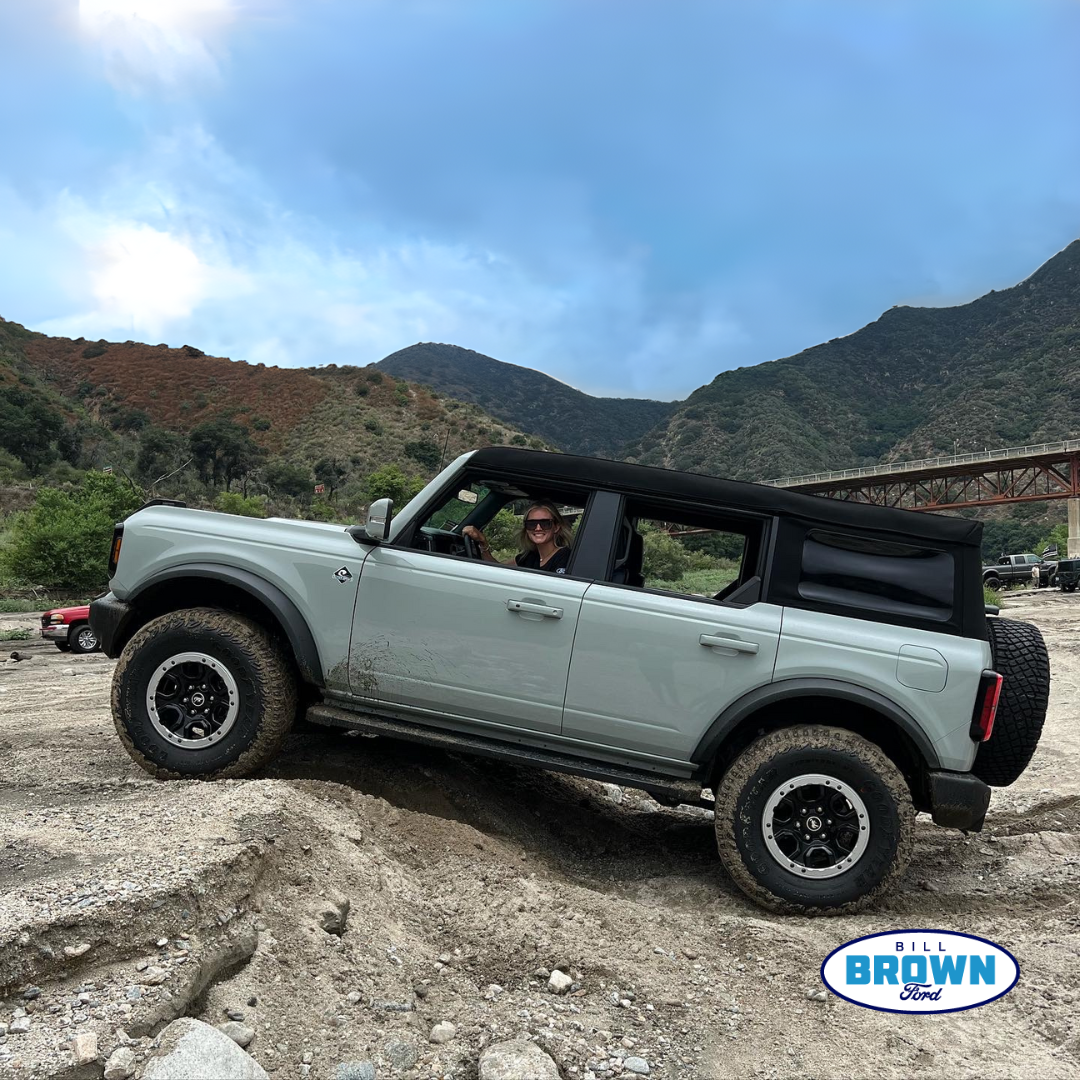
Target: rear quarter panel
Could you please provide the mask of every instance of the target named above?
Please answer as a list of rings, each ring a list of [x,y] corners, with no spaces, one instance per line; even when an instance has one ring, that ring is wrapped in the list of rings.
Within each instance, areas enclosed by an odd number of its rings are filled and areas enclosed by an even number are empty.
[[[791,608],[785,611],[773,682],[800,677],[838,679],[880,694],[909,714],[921,727],[935,747],[943,769],[970,771],[977,747],[968,734],[981,673],[991,666],[990,647],[985,641]],[[943,689],[936,691],[915,688],[900,681],[898,667],[904,646],[911,646],[904,653],[926,658],[938,653],[947,667]],[[899,668],[907,681],[918,681],[918,663]]]

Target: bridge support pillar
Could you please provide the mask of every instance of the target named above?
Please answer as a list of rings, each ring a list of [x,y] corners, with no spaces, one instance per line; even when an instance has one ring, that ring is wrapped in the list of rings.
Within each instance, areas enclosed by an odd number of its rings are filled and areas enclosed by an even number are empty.
[[[1068,511],[1068,536],[1067,553],[1069,558],[1080,558],[1080,498],[1070,498],[1067,503]]]

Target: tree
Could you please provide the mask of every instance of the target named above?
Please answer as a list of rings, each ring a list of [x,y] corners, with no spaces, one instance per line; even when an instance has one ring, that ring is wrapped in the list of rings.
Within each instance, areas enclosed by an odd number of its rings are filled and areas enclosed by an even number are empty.
[[[224,482],[227,491],[234,480],[244,477],[259,464],[263,456],[261,448],[253,442],[246,427],[224,417],[216,417],[202,423],[192,430],[189,440],[191,453],[199,470],[200,479],[215,486]]]
[[[159,427],[148,427],[141,433],[136,469],[137,474],[146,481],[151,483],[178,468],[182,465],[186,449],[182,436]]]
[[[392,498],[396,507],[400,508],[422,489],[425,483],[423,479],[418,477],[407,477],[396,464],[389,464],[368,476],[364,486],[365,494],[369,501],[385,498]]]
[[[4,386],[0,391],[0,447],[16,455],[33,473],[55,460],[58,454],[55,444],[62,436],[65,426],[61,413],[50,405],[42,395],[17,386]]]
[[[272,492],[296,498],[303,498],[311,494],[313,485],[312,471],[307,466],[280,458],[274,458],[266,465],[262,473]]]
[[[31,509],[15,517],[11,526],[9,542],[0,552],[0,568],[16,580],[45,587],[83,590],[88,596],[106,585],[109,551],[114,525],[141,506],[142,495],[111,476],[98,472],[86,473],[79,490],[66,492],[51,488],[41,488]]]
[[[316,481],[325,485],[327,492],[327,496],[332,498],[336,489],[347,474],[347,466],[336,458],[324,457],[314,464],[314,473]]]

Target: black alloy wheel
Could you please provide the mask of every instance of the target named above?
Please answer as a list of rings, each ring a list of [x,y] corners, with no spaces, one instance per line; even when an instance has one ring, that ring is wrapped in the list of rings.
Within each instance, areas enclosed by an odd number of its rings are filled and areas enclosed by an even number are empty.
[[[737,885],[754,900],[770,909],[789,912],[850,911],[865,906],[893,888],[910,855],[913,842],[914,811],[910,791],[895,764],[874,744],[849,730],[815,725],[800,725],[769,732],[748,746],[731,764],[717,787],[715,824],[721,859]]]
[[[122,651],[113,678],[112,701],[115,726],[129,754],[143,769],[160,778],[213,778],[251,775],[272,759],[295,719],[298,697],[296,671],[282,643],[248,617],[211,608],[191,608],[170,613],[149,622],[134,635]]]

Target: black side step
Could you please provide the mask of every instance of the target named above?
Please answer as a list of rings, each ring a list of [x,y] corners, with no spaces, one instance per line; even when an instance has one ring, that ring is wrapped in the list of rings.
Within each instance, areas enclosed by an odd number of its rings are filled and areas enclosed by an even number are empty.
[[[482,737],[442,730],[317,702],[307,708],[305,718],[311,723],[360,731],[404,740],[448,751],[461,752],[527,766],[561,772],[645,790],[666,804],[702,806],[712,809],[713,803],[701,798],[702,785],[695,781],[661,777],[636,769],[578,758],[528,746],[507,744]]]

